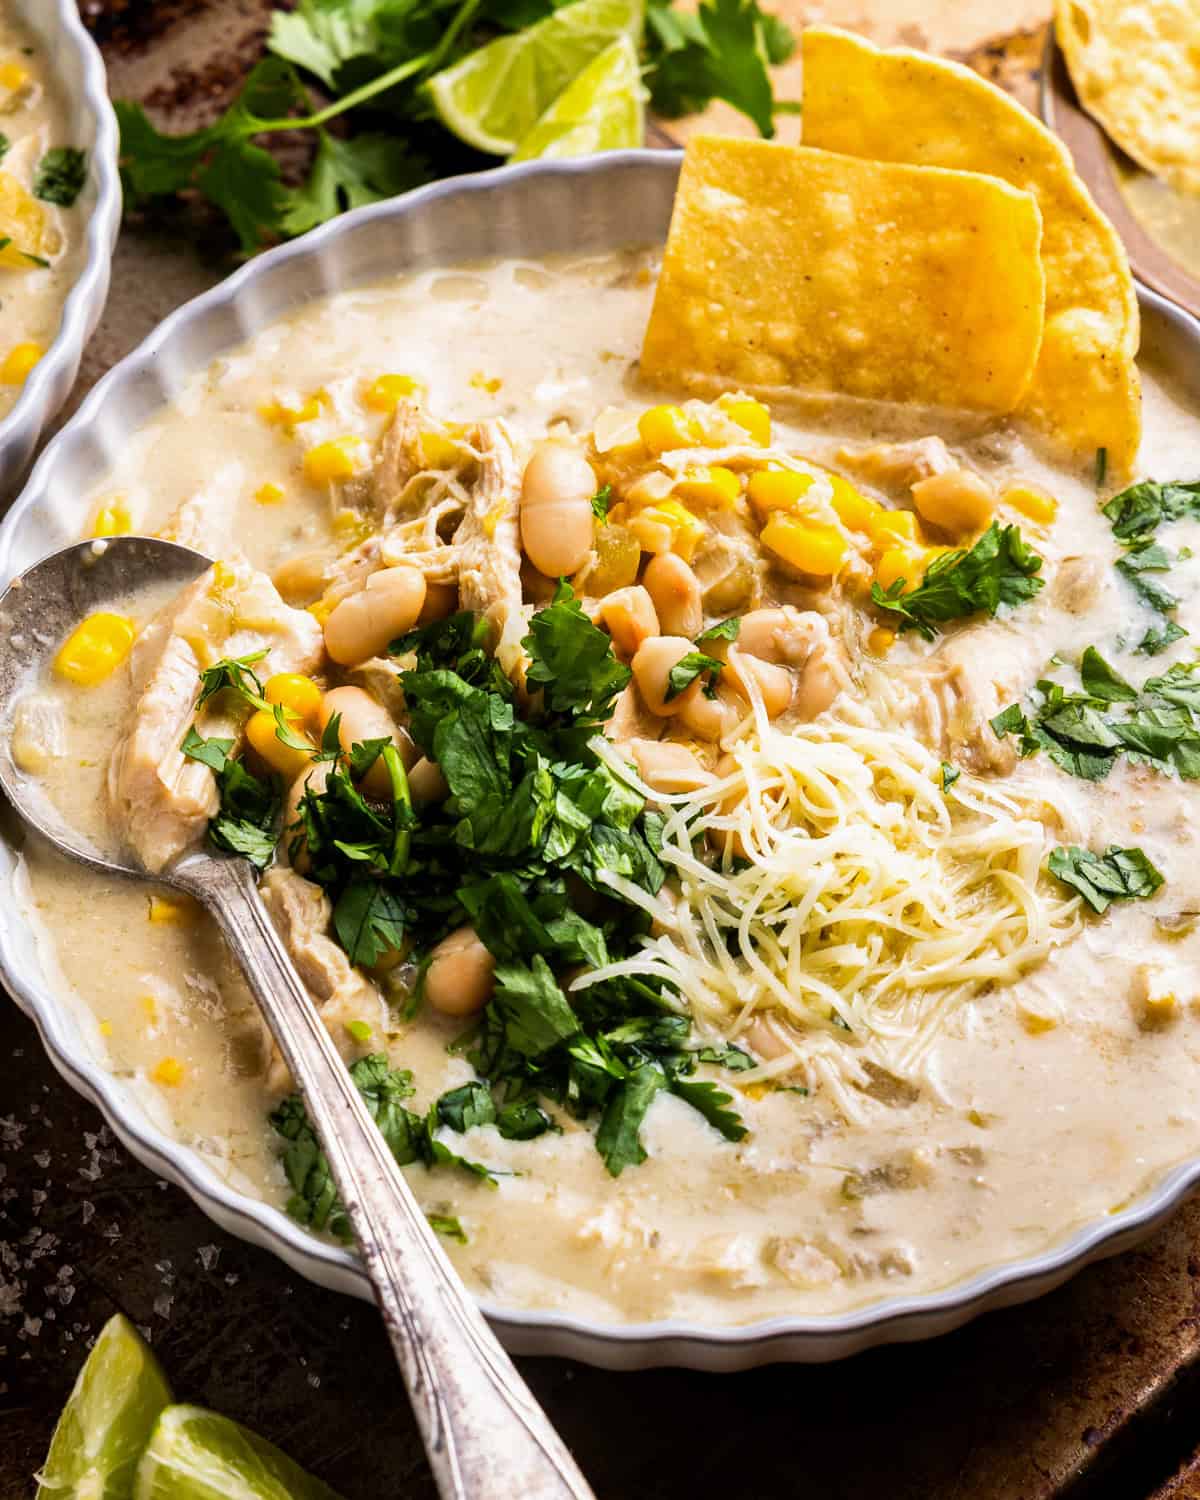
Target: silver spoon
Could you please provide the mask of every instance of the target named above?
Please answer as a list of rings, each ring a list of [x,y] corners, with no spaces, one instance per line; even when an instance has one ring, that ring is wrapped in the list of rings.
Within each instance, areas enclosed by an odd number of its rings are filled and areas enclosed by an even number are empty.
[[[242,969],[308,1107],[353,1229],[419,1425],[440,1493],[447,1500],[592,1500],[592,1493],[572,1457],[492,1333],[448,1260],[373,1122],[260,901],[252,867],[244,859],[195,850],[152,879],[195,897],[213,914]],[[19,770],[11,755],[12,716],[18,698],[36,682],[63,640],[83,617],[151,585],[173,583],[182,588],[210,566],[210,560],[185,547],[155,539],[123,537],[74,545],[44,559],[13,581],[0,598],[0,786],[25,822],[62,854],[104,874],[146,881],[145,870],[110,858],[64,821],[34,780]]]

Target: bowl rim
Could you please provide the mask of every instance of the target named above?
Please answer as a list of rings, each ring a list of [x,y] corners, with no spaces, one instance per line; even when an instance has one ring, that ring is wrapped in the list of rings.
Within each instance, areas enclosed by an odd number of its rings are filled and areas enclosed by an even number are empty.
[[[118,125],[108,94],[106,68],[98,47],[85,28],[75,0],[50,0],[38,20],[60,41],[75,53],[83,85],[78,100],[94,122],[94,138],[89,148],[89,169],[95,184],[96,196],[86,223],[84,265],[67,293],[52,341],[23,384],[14,406],[0,422],[0,465],[11,454],[14,466],[7,478],[17,480],[45,426],[63,405],[73,384],[82,354],[107,300],[113,252],[120,226],[122,195],[118,163]],[[6,478],[0,466],[0,484]]]
[[[783,1313],[748,1323],[711,1326],[685,1317],[610,1324],[560,1310],[510,1308],[479,1298],[482,1309],[505,1342],[517,1352],[567,1355],[612,1368],[629,1369],[671,1363],[725,1371],[780,1359],[815,1361],[839,1358],[877,1344],[925,1338],[952,1329],[987,1309],[1020,1302],[1050,1290],[1095,1259],[1123,1250],[1150,1234],[1200,1182],[1200,1152],[1169,1169],[1122,1211],[1077,1226],[1045,1250],[982,1269],[940,1290],[885,1298],[829,1315]],[[184,1189],[202,1210],[227,1230],[280,1256],[293,1269],[318,1283],[364,1297],[371,1293],[353,1254],[316,1238],[279,1209],[250,1197],[219,1176],[198,1153],[158,1128],[119,1080],[91,1058],[68,1001],[56,996],[15,954],[8,925],[0,917],[0,976],[34,1022],[55,1067],[74,1088],[99,1106],[119,1138],[139,1159]],[[444,197],[494,193],[531,176],[571,180],[632,169],[661,173],[664,184],[675,179],[683,153],[637,149],[566,161],[530,161],[427,184],[395,199],[358,208],[249,262],[221,283],[175,310],[100,380],[44,451],[0,528],[0,580],[9,576],[12,542],[25,517],[53,485],[59,454],[84,437],[97,414],[123,384],[134,383],[178,334],[231,304],[262,275],[291,260],[315,258],[366,222],[411,214]],[[1200,323],[1155,293],[1139,286],[1142,305],[1173,324],[1200,354]],[[251,327],[264,328],[273,318],[250,315]]]

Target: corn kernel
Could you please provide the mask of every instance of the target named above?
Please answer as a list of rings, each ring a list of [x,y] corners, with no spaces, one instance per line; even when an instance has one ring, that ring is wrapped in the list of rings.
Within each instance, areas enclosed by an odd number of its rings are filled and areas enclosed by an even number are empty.
[[[110,1037],[113,1035],[114,1029],[110,1020],[102,1019],[99,1023],[98,1029],[103,1037]]]
[[[306,611],[323,627],[339,601],[323,598],[305,607]]]
[[[410,399],[421,400],[427,392],[423,382],[414,377],[402,374],[384,374],[363,388],[362,401],[370,409],[388,414],[392,413],[401,400]]]
[[[0,62],[0,87],[10,91],[15,92],[23,87],[29,81],[30,75],[26,69],[14,61]]]
[[[750,475],[747,492],[750,501],[761,514],[778,510],[793,511],[814,482],[813,475],[785,470],[762,470]]]
[[[631,517],[626,524],[642,551],[655,555],[671,551],[674,536],[673,527],[653,508],[648,508]]]
[[[238,581],[236,572],[230,564],[220,560],[213,564],[212,573],[211,593],[215,595],[226,594],[236,587]]]
[[[638,420],[638,431],[644,445],[651,454],[656,455],[669,450],[693,446],[699,441],[701,436],[695,422],[678,406],[662,405],[648,409]]]
[[[106,679],[125,661],[133,644],[135,633],[133,622],[127,618],[109,613],[99,612],[84,619],[61,646],[54,660],[54,670],[60,676],[81,686],[93,686]]]
[[[174,1087],[178,1086],[183,1082],[186,1071],[184,1065],[177,1057],[167,1056],[160,1060],[150,1076],[155,1083],[165,1086]]]
[[[909,548],[897,546],[885,550],[876,563],[874,572],[875,582],[886,591],[901,579],[905,580],[905,593],[916,587],[923,572],[921,562]]]
[[[321,391],[310,396],[298,407],[290,407],[276,400],[260,405],[258,409],[260,416],[271,425],[276,425],[284,428],[290,436],[298,425],[314,420],[320,415],[322,405],[329,400],[327,392]]]
[[[1056,498],[1045,491],[1033,485],[1022,484],[1013,487],[1004,492],[1002,501],[1038,525],[1048,525],[1053,522],[1057,514],[1058,504]]]
[[[280,503],[285,497],[285,492],[282,486],[274,482],[269,481],[262,484],[254,493],[254,500],[261,505],[272,505]]]
[[[364,1045],[370,1041],[371,1035],[371,1027],[364,1021],[358,1019],[345,1023],[345,1029],[355,1042]]]
[[[848,529],[870,535],[872,525],[883,509],[880,505],[864,496],[847,480],[839,475],[831,473],[828,477],[832,486],[831,506],[841,521]]]
[[[41,345],[31,340],[14,345],[0,365],[0,383],[14,386],[23,384],[29,374],[41,358],[44,352]]]
[[[502,388],[502,380],[498,377],[488,377],[482,372],[476,372],[469,378],[471,386],[488,394],[494,394]]]
[[[867,637],[867,647],[874,655],[881,656],[886,655],[894,645],[896,638],[896,632],[883,627],[876,627],[871,630]]]
[[[277,724],[273,713],[258,709],[248,720],[245,727],[247,741],[263,761],[273,770],[277,771],[290,781],[311,767],[312,761],[307,753],[284,744],[276,735]],[[293,732],[298,732],[292,724]]]
[[[114,499],[103,505],[96,512],[92,524],[91,533],[93,537],[100,538],[128,533],[131,529],[132,523],[130,513],[125,503],[119,499]]]
[[[692,560],[699,542],[706,534],[707,527],[676,500],[666,500],[653,509],[659,517],[665,518],[666,524],[672,528],[671,550],[688,563]]]
[[[349,479],[356,473],[362,448],[362,439],[354,435],[345,435],[316,445],[306,453],[303,466],[306,478],[315,484],[324,484]]]
[[[849,549],[846,540],[838,530],[792,516],[777,514],[771,517],[761,532],[762,544],[791,566],[802,572],[825,578],[832,577],[842,564]]]
[[[771,438],[771,418],[768,408],[760,402],[753,400],[734,400],[721,402],[722,409],[735,423],[745,429],[753,442],[761,446],[769,446]]]
[[[675,483],[673,493],[685,503],[727,509],[733,508],[740,496],[740,483],[733,471],[722,466],[696,466],[687,469],[681,479]]]
[[[872,540],[880,546],[886,548],[905,541],[914,542],[919,540],[919,530],[916,516],[909,510],[893,510],[880,507],[869,523],[869,534]]]
[[[933,475],[912,485],[911,491],[917,510],[923,519],[954,535],[970,533],[986,528],[994,511],[994,500],[990,489],[979,477],[967,470],[952,469],[943,473]]]
[[[456,467],[460,460],[460,449],[453,440],[431,430],[420,432],[419,441],[423,462],[428,469],[447,469]]]
[[[184,925],[195,920],[200,912],[196,903],[184,895],[166,897],[153,896],[149,901],[148,920],[155,925]]]
[[[298,719],[309,724],[318,723],[323,697],[322,691],[311,678],[298,673],[278,673],[268,679],[264,688],[264,697],[270,705],[280,704]]]

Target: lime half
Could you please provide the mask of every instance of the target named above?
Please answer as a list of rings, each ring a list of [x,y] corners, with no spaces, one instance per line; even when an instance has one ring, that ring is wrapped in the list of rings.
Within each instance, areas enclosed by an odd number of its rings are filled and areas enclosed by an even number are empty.
[[[162,1412],[137,1469],[133,1500],[339,1500],[334,1491],[302,1469],[270,1443],[227,1418],[193,1405],[174,1405]]]
[[[454,134],[482,151],[501,156],[512,154],[548,109],[588,64],[622,35],[636,41],[642,28],[642,0],[574,0],[535,25],[487,44],[431,77],[427,86],[440,119]]]
[[[642,85],[636,47],[625,34],[591,61],[547,109],[510,159],[516,161],[542,157],[572,157],[642,145],[645,91]]]
[[[160,1412],[172,1400],[169,1388],[156,1359],[128,1320],[119,1314],[109,1319],[82,1368],[56,1427],[44,1469],[39,1478],[38,1500],[131,1500],[135,1469]]]

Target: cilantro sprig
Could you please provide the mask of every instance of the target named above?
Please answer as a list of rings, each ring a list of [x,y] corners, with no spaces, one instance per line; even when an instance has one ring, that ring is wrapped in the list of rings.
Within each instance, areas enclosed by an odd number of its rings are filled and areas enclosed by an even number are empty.
[[[133,207],[182,194],[205,199],[225,215],[245,255],[312,228],[342,211],[397,194],[426,181],[488,164],[488,159],[464,146],[432,117],[424,85],[437,71],[499,36],[517,34],[556,11],[555,0],[302,0],[293,8],[272,10],[267,50],[228,109],[207,127],[175,136],[158,130],[138,103],[116,101],[126,201]],[[746,113],[766,137],[774,134],[774,114],[783,107],[774,98],[767,65],[785,60],[795,46],[791,31],[752,0],[703,0],[695,12],[676,10],[672,0],[650,0],[641,41],[644,65],[654,108],[668,117],[689,113],[720,97]],[[314,148],[306,174],[298,185],[287,184],[269,144],[274,137],[304,131]],[[46,179],[50,190],[65,194],[80,172],[78,160],[63,156]],[[309,82],[328,103],[316,108]]]
[[[1078,891],[1093,911],[1102,915],[1115,900],[1147,899],[1164,884],[1164,877],[1141,849],[1110,846],[1102,855],[1076,846],[1059,846],[1049,856],[1047,868],[1060,881]]]
[[[1174,664],[1167,673],[1147,679],[1139,689],[1128,682],[1091,646],[1080,661],[1081,690],[1073,691],[1053,680],[1039,680],[1029,712],[1018,703],[1008,706],[990,722],[998,737],[1016,736],[1022,758],[1045,751],[1054,763],[1076,777],[1096,782],[1105,779],[1121,757],[1188,780],[1200,779],[1200,661]]]
[[[1127,581],[1140,601],[1160,618],[1158,623],[1148,628],[1134,650],[1143,655],[1157,655],[1188,633],[1172,616],[1181,600],[1154,575],[1166,572],[1186,554],[1172,554],[1154,539],[1159,526],[1183,519],[1200,517],[1200,483],[1142,481],[1116,495],[1102,508],[1116,539],[1128,549],[1116,562],[1116,569]]]
[[[933,639],[943,624],[981,612],[995,616],[1001,606],[1014,606],[1035,597],[1045,581],[1039,577],[1043,559],[1025,543],[1017,526],[994,522],[970,549],[959,549],[938,556],[926,570],[919,586],[908,589],[910,580],[899,579],[885,591],[878,583],[872,585],[872,602],[900,615],[900,630],[915,629],[926,639]]]

